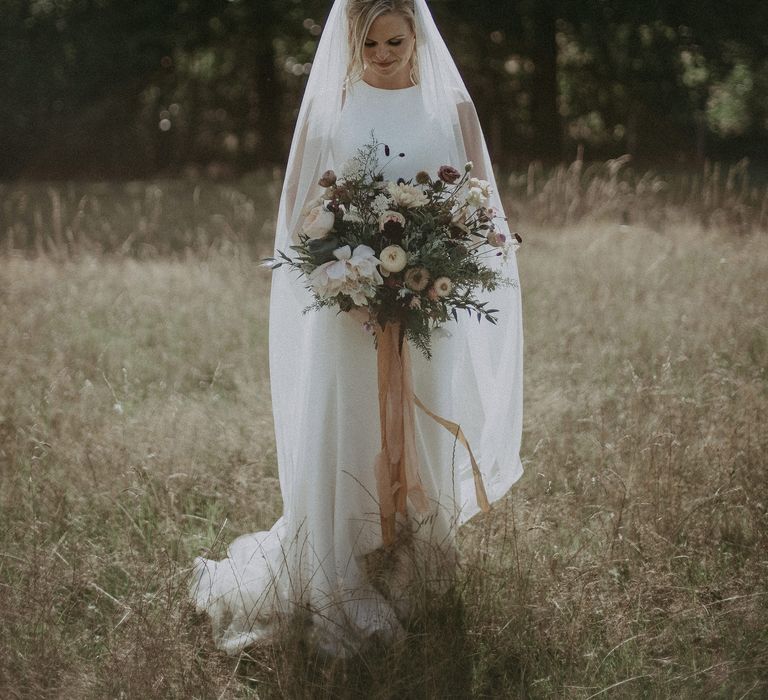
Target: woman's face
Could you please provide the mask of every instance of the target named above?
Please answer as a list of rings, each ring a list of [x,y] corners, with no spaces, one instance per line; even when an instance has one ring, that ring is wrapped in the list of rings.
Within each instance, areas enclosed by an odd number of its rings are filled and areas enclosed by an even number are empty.
[[[381,87],[402,87],[410,85],[411,60],[415,45],[415,36],[408,20],[404,15],[397,13],[390,13],[379,16],[372,24],[364,44],[363,55],[366,67],[365,75],[369,82]]]

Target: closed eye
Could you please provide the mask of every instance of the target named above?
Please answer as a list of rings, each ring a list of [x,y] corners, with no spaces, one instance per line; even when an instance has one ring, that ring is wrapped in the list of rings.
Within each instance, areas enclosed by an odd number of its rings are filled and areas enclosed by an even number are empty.
[[[402,44],[402,39],[392,39],[387,42],[389,45],[394,46],[398,46]],[[370,48],[374,47],[376,46],[376,42],[365,42],[365,47]]]

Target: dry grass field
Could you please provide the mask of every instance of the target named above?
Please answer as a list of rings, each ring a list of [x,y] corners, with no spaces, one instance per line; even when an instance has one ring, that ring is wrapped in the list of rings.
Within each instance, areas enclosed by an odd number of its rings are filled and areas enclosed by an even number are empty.
[[[509,183],[510,217],[525,236],[519,259],[525,315],[524,477],[490,515],[478,517],[462,530],[463,561],[456,588],[444,599],[426,600],[403,645],[372,649],[345,663],[316,657],[296,636],[233,659],[214,650],[207,621],[186,602],[184,578],[193,556],[210,547],[217,556],[234,536],[270,526],[281,511],[270,408],[266,350],[269,277],[257,260],[269,251],[276,182],[269,179],[239,187],[182,183],[1,187],[0,281],[0,698],[759,698],[768,695],[768,265],[766,195],[744,182],[745,170],[713,179],[711,170],[674,192],[653,174],[621,179],[612,163],[590,174],[572,166],[546,178],[534,171]]]

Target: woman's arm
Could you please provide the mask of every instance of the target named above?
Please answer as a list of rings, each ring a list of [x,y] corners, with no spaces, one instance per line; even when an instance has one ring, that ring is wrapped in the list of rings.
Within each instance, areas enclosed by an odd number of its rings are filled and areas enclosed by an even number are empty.
[[[304,213],[308,204],[319,195],[322,190],[317,182],[320,176],[318,172],[319,164],[315,166],[315,170],[304,194],[300,192],[302,180],[307,175],[303,171],[309,159],[307,155],[312,149],[319,147],[308,142],[309,120],[305,120],[304,124],[297,136],[294,156],[292,160],[292,168],[286,172],[284,185],[285,189],[283,202],[285,226],[291,227],[289,238],[291,244],[296,244],[300,242],[298,237],[304,217]]]

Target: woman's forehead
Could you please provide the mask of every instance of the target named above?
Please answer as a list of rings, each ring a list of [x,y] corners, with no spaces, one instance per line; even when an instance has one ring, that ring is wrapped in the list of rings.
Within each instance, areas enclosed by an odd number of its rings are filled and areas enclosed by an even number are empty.
[[[407,17],[399,13],[387,13],[376,18],[372,24],[367,37],[368,40],[379,41],[386,41],[397,36],[402,36],[411,33],[411,28]]]

